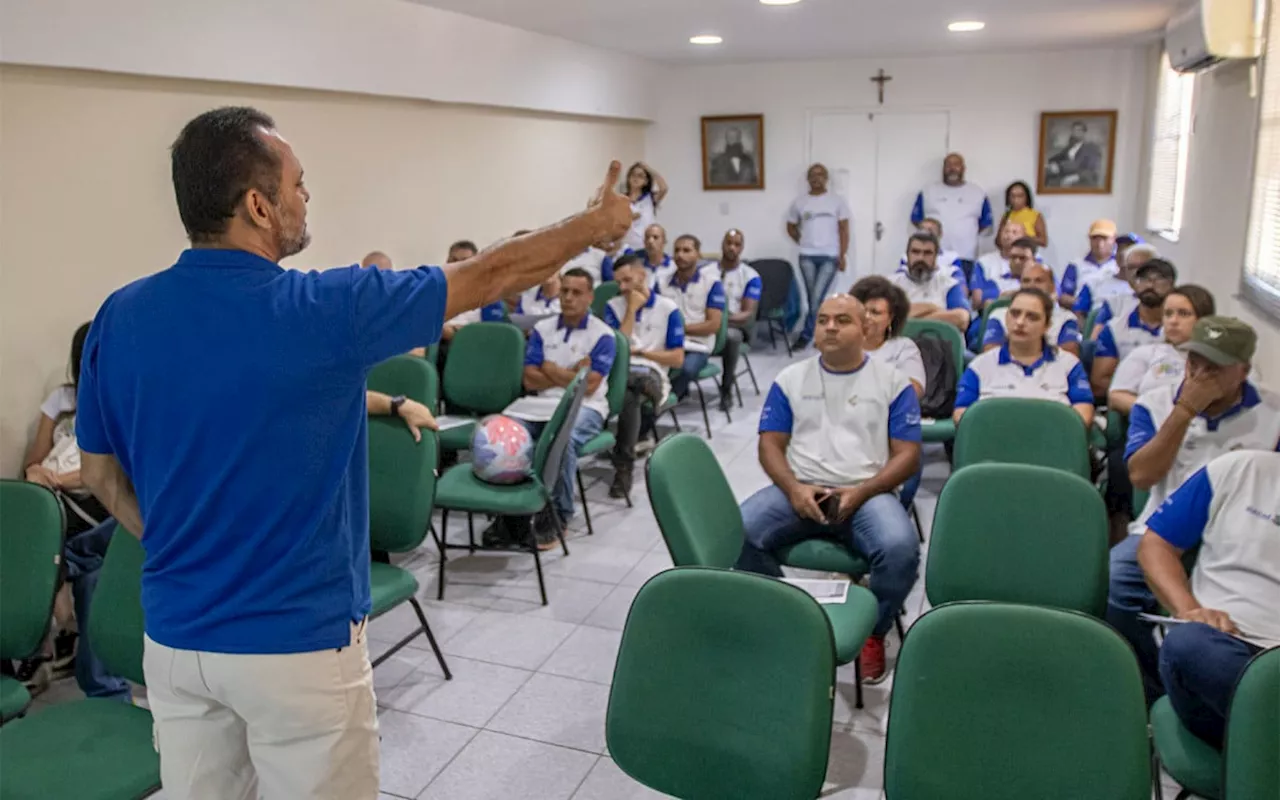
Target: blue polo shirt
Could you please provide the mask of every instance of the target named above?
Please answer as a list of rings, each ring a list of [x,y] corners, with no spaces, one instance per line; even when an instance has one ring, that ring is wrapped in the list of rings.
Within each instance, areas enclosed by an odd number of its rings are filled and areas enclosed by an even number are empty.
[[[148,636],[171,648],[230,653],[279,654],[339,648],[350,643],[350,624],[370,613],[368,467],[365,380],[370,367],[390,357],[439,340],[448,289],[443,271],[432,266],[397,272],[349,267],[320,272],[299,272],[239,250],[187,249],[172,267],[112,293],[98,313],[85,344],[78,398],[77,437],[84,451],[114,455],[133,482],[144,523],[142,598]]]

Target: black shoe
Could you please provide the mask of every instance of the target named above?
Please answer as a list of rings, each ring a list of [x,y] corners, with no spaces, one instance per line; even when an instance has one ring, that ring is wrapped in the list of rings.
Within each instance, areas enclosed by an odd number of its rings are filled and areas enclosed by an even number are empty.
[[[500,516],[482,532],[481,546],[488,548],[510,547],[513,543],[513,537],[505,516]]]
[[[731,412],[733,405],[733,401],[731,395],[725,393],[721,398],[718,407],[720,412],[727,414]]]
[[[629,496],[633,482],[633,464],[615,466],[615,473],[614,478],[609,490],[609,497],[615,499],[621,499]]]

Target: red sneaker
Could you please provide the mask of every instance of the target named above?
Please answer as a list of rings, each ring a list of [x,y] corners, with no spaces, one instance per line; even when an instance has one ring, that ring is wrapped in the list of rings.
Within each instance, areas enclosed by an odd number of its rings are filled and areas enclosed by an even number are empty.
[[[867,685],[874,685],[883,681],[887,676],[884,638],[872,636],[866,640],[859,656],[859,665],[863,683]]]

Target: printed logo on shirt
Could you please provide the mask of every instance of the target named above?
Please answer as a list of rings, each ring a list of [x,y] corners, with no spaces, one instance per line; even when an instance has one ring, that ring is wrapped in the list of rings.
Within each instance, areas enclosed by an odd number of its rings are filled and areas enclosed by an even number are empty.
[[[1280,514],[1271,514],[1249,505],[1246,510],[1251,515],[1260,519],[1270,522],[1280,528]]]

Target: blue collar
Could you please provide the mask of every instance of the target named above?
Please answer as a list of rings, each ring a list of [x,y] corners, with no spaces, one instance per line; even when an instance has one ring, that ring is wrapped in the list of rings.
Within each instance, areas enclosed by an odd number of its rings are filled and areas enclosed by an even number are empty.
[[[843,371],[832,370],[825,366],[820,355],[818,358],[818,365],[823,372],[834,375],[849,375],[854,374],[863,369],[870,359],[864,351],[864,358],[860,364],[852,369]]]
[[[590,320],[590,313],[584,315],[581,322],[571,328],[574,330],[583,330],[587,328]],[[570,329],[570,326],[566,324],[565,319],[563,314],[558,316],[556,326],[557,330],[564,329]]]
[[[1139,309],[1135,307],[1129,316],[1127,322],[1128,328],[1139,328],[1153,335],[1159,335],[1162,328],[1162,324],[1157,324],[1152,328],[1143,323],[1140,317]]]
[[[657,294],[656,290],[651,289],[649,293],[649,298],[635,313],[636,320],[639,321],[643,312],[648,309],[653,308],[656,302]]]
[[[1260,404],[1261,398],[1257,388],[1247,380],[1242,387],[1240,400],[1221,414],[1215,417],[1211,417],[1202,412],[1198,416],[1206,421],[1208,431],[1216,431],[1222,422]],[[1175,393],[1174,398],[1175,403],[1180,397],[1184,385],[1180,383],[1178,389]]]
[[[181,253],[175,266],[250,269],[278,272],[285,271],[279,265],[248,251],[233,249],[199,248],[188,248]]]
[[[678,282],[679,278],[679,273],[678,269],[673,272],[668,285],[672,287],[679,288],[684,292],[690,284],[699,283],[701,271],[702,270],[696,267],[686,284],[681,284]]]
[[[541,286],[539,286],[535,294],[535,299],[546,303],[548,303],[555,298],[547,296],[543,294]]]
[[[1029,366],[1016,361],[1012,357],[1009,344],[1006,342],[999,350],[998,362],[1000,365],[1015,364],[1022,368],[1026,376],[1032,376],[1036,370],[1045,364],[1055,361],[1056,357],[1054,351],[1046,344],[1039,359]]]
[[[643,261],[646,267],[653,269],[669,266],[671,263],[671,257],[664,253],[661,263],[656,265],[651,262],[648,255],[647,250],[642,249],[639,251],[642,255]]]
[[[1114,249],[1112,254],[1102,261],[1098,261],[1093,258],[1091,250],[1082,260],[1093,265],[1100,267],[1108,261],[1114,260]]]

